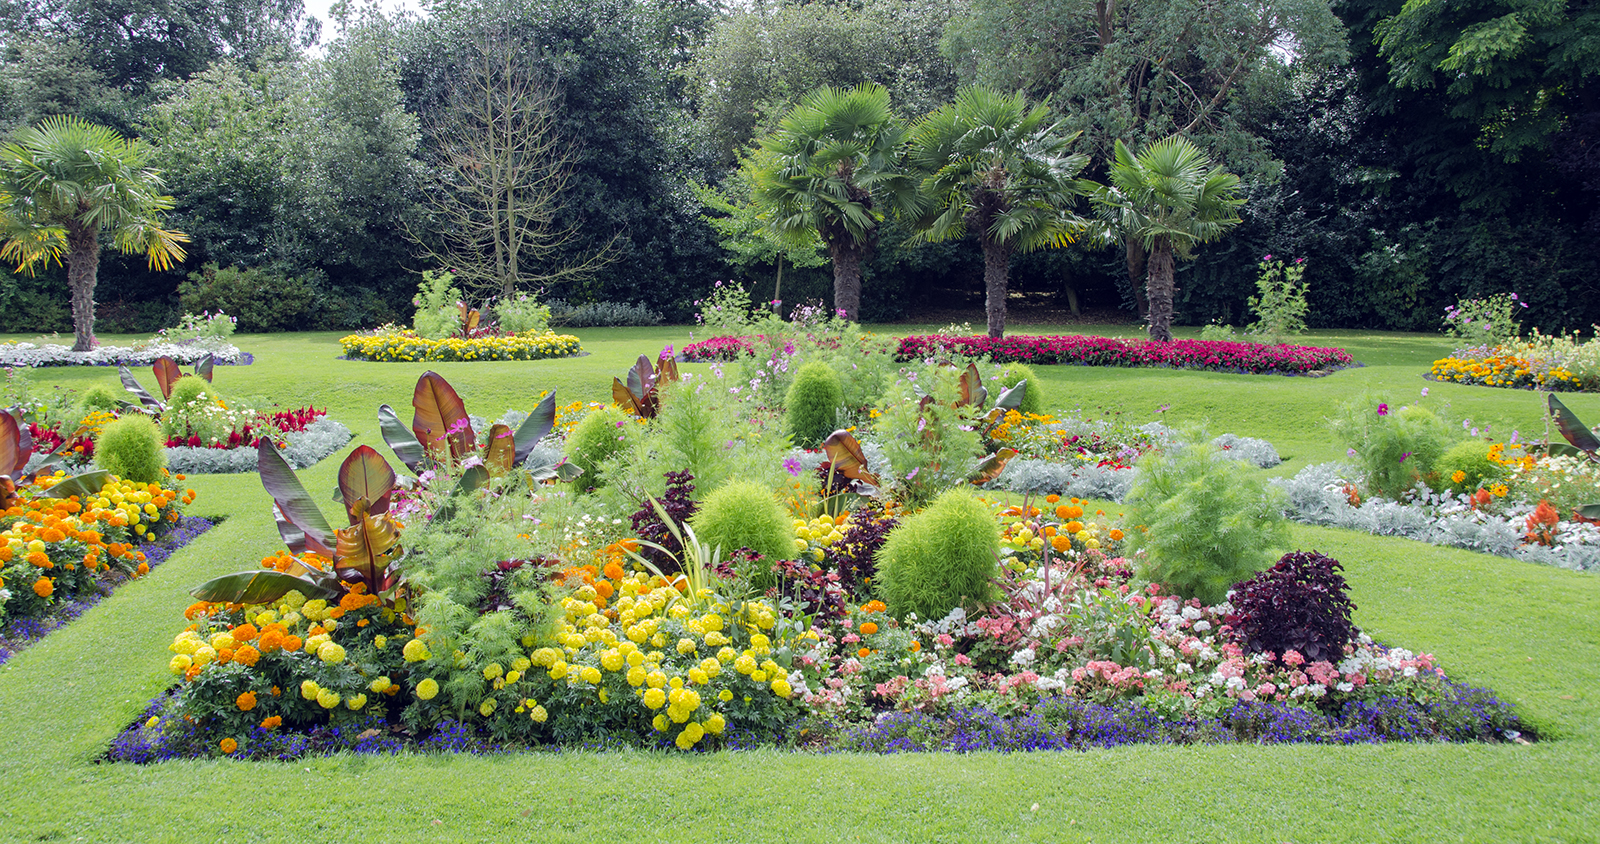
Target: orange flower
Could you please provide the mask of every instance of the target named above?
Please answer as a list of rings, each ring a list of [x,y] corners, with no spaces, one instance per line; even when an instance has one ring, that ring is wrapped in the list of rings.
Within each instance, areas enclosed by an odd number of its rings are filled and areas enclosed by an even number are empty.
[[[264,729],[269,730],[273,730],[280,726],[282,722],[282,717],[274,715],[267,718],[262,721],[260,726]]]
[[[301,649],[303,642],[299,637],[291,635],[285,637],[282,644],[282,650],[289,652],[294,652]]]
[[[200,674],[203,670],[203,666],[199,665],[191,665],[184,673],[185,680],[192,680]]]
[[[38,551],[28,552],[26,559],[27,562],[37,567],[44,568],[49,568],[53,567],[53,563],[46,553]]]
[[[40,597],[47,598],[51,596],[54,590],[53,581],[48,578],[40,577],[33,585],[33,591]]]
[[[858,651],[858,657],[865,658],[870,655],[872,649],[864,647]]]
[[[1124,537],[1124,533],[1119,529],[1112,529],[1109,534],[1109,538],[1114,541],[1121,541]]]
[[[144,562],[140,562],[136,569],[137,574],[141,576],[148,574],[150,570],[149,565]]]
[[[883,612],[886,610],[886,604],[879,600],[874,599],[870,601],[862,607],[862,611],[870,613]]]
[[[40,533],[40,539],[45,542],[60,542],[66,539],[65,533],[57,527],[51,526]]]
[[[219,749],[225,754],[233,754],[238,748],[238,744],[236,740],[231,737],[222,739],[219,743]]]
[[[258,649],[261,654],[271,653],[283,647],[285,642],[285,635],[282,628],[273,629],[274,625],[261,634]]]
[[[236,705],[240,711],[249,711],[255,708],[257,701],[254,692],[250,691],[246,691],[236,697]]]
[[[601,599],[608,599],[614,594],[615,589],[611,582],[604,580],[600,580],[593,586]]]
[[[1057,504],[1060,500],[1060,496],[1055,494],[1049,494],[1045,499],[1048,504]]]
[[[1077,519],[1083,515],[1083,511],[1081,507],[1074,505],[1060,505],[1055,509],[1055,513],[1058,518],[1065,520]]]
[[[606,565],[603,572],[606,577],[612,580],[620,580],[625,576],[625,572],[622,566],[616,561],[612,561]]]
[[[914,640],[911,643],[910,648],[914,653],[920,651],[922,646],[921,647],[920,641]]]
[[[261,654],[256,648],[246,643],[234,652],[234,660],[248,667],[253,667],[259,659]]]
[[[1070,534],[1075,534],[1084,529],[1084,525],[1080,522],[1076,521],[1071,521],[1063,527],[1065,531]]]
[[[874,622],[869,621],[862,624],[859,629],[862,635],[872,635],[878,632],[879,628]]]
[[[1071,549],[1071,540],[1065,535],[1055,535],[1051,537],[1050,543],[1053,549],[1058,552],[1063,553]]]
[[[259,634],[259,630],[252,624],[246,623],[232,628],[229,632],[230,636],[237,641],[246,642],[256,639]]]
[[[232,661],[234,654],[234,650],[229,648],[223,648],[218,650],[216,660],[219,665],[228,663]]]

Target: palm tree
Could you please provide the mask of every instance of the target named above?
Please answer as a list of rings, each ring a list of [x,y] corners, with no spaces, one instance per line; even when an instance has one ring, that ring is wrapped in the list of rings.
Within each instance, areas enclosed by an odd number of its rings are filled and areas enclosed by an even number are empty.
[[[1212,165],[1200,148],[1178,135],[1152,143],[1136,156],[1119,139],[1115,146],[1115,161],[1109,172],[1111,185],[1085,183],[1107,237],[1125,243],[1136,241],[1148,254],[1147,291],[1150,340],[1170,342],[1174,305],[1174,255],[1188,260],[1194,245],[1216,240],[1242,221],[1236,210],[1245,201],[1236,194],[1240,178]]]
[[[1011,255],[1016,251],[1068,246],[1087,224],[1069,210],[1081,192],[1075,178],[1088,159],[1066,151],[1079,134],[1063,132],[1044,103],[1030,108],[1023,93],[1004,95],[982,86],[962,89],[953,102],[929,114],[912,129],[909,158],[925,176],[921,188],[927,208],[917,224],[919,239],[931,242],[963,237],[968,230],[979,232],[985,261],[986,310],[989,336],[1003,336]]]
[[[160,213],[173,208],[173,198],[160,193],[163,184],[157,172],[147,167],[150,148],[137,140],[126,140],[114,130],[71,117],[55,116],[20,132],[0,150],[0,256],[30,274],[41,264],[66,257],[75,329],[74,352],[93,348],[94,298],[102,233],[123,253],[146,253],[151,268],[165,270],[186,257],[180,244],[189,240],[183,233],[162,229]]]
[[[914,183],[898,165],[898,154],[904,135],[890,108],[888,92],[881,86],[867,82],[850,90],[826,86],[811,93],[782,119],[777,130],[761,140],[760,146],[745,167],[752,184],[751,202],[770,231],[799,247],[819,235],[829,251],[834,267],[834,307],[848,319],[858,319],[861,287],[861,259],[874,244],[883,215],[880,202],[907,209],[915,207]]]

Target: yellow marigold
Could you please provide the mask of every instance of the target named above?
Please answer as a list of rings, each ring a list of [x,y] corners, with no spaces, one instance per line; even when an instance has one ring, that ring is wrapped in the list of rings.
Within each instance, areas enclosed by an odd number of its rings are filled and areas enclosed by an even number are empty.
[[[435,698],[439,692],[439,688],[438,684],[432,677],[423,679],[416,687],[415,692],[418,699],[426,701]]]

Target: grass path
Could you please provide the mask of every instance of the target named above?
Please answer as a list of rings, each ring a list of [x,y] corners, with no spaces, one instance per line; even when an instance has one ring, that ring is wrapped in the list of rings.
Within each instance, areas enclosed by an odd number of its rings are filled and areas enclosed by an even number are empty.
[[[180,625],[189,585],[248,564],[279,547],[260,482],[247,475],[192,478],[196,513],[230,518],[170,561],[0,668],[0,841],[750,841],[1581,841],[1600,835],[1600,577],[1345,531],[1296,526],[1296,543],[1344,561],[1362,627],[1380,640],[1434,653],[1454,677],[1495,689],[1549,738],[1532,746],[1397,745],[1342,748],[1292,746],[1136,747],[1059,754],[940,756],[795,755],[772,751],[705,755],[548,753],[500,757],[323,758],[292,763],[181,762],[142,767],[93,763],[112,736],[169,682],[165,646]],[[1367,366],[1318,379],[1042,366],[1056,407],[1117,407],[1136,419],[1160,417],[1272,440],[1294,469],[1341,454],[1318,424],[1335,404],[1373,388],[1405,403],[1426,387],[1451,414],[1531,430],[1539,425],[1538,396],[1524,392],[1428,384],[1419,375],[1448,348],[1439,337],[1339,332],[1311,336],[1307,343],[1345,346]],[[421,366],[338,362],[334,333],[240,338],[258,364],[217,370],[224,391],[328,407],[363,442],[378,444],[374,410],[380,402],[403,406]],[[561,401],[608,399],[610,382],[636,355],[687,342],[685,328],[580,330],[588,357],[555,362],[436,365],[480,415],[529,406],[543,389],[555,387]],[[111,369],[54,369],[34,374],[38,384],[115,384]],[[311,490],[330,488],[341,453],[302,474]],[[1581,415],[1600,420],[1600,396],[1578,396],[1568,403]]]

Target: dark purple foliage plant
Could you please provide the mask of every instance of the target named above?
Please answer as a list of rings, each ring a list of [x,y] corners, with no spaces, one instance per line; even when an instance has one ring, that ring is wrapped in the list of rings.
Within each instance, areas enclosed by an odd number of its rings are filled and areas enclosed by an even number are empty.
[[[1348,597],[1348,584],[1339,572],[1343,566],[1336,560],[1313,551],[1287,553],[1274,566],[1235,586],[1231,602],[1235,612],[1226,619],[1240,644],[1250,652],[1270,652],[1279,656],[1289,650],[1296,650],[1308,661],[1326,660],[1335,663],[1343,657],[1345,645],[1353,641],[1359,632],[1350,619],[1355,606]]]

